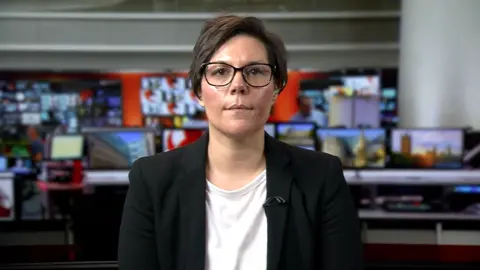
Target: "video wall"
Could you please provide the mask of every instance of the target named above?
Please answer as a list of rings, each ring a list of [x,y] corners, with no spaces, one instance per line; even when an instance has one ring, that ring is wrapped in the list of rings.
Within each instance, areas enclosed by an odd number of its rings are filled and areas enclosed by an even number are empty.
[[[337,126],[342,127],[394,127],[398,124],[397,105],[397,83],[396,70],[379,69],[357,71],[313,72],[290,71],[288,84],[274,105],[269,121],[305,121],[312,122],[321,127]],[[141,111],[144,125],[151,127],[194,127],[199,128],[207,126],[206,116],[203,107],[199,104],[184,73],[173,76],[165,73],[155,76],[148,75],[141,77],[140,97]]]
[[[206,118],[204,110],[198,103],[185,72],[156,73],[152,72],[75,73],[63,72],[0,72],[0,121],[9,124],[45,124],[52,120],[52,114],[57,121],[74,126],[159,126],[179,126],[204,127]],[[394,126],[398,123],[397,110],[397,87],[396,70],[385,69],[355,70],[323,72],[303,71],[290,71],[287,85],[274,106],[270,121],[289,121],[297,119],[311,119],[321,126]],[[359,108],[371,108],[370,118],[364,121],[357,117],[365,114],[358,113]]]
[[[152,73],[148,72],[114,73],[76,73],[0,72],[0,173],[11,172],[20,177],[31,175],[36,169],[32,157],[32,147],[27,137],[26,127],[31,125],[44,126],[65,126],[68,134],[53,136],[48,157],[53,160],[83,159],[86,169],[93,171],[127,171],[136,159],[156,153],[170,151],[194,142],[207,131],[208,123],[204,108],[200,106],[185,72]],[[398,108],[397,73],[396,69],[350,69],[326,72],[290,71],[287,85],[274,106],[265,129],[268,134],[286,143],[313,151],[322,151],[339,157],[345,169],[356,170],[400,169],[413,170],[420,169],[455,170],[480,168],[480,132],[460,129],[398,129]],[[40,192],[34,182],[25,181],[20,193],[14,193],[14,183],[0,178],[0,220],[11,220],[15,215],[22,219],[44,219],[44,212]],[[393,194],[403,194],[404,191],[394,190]],[[468,187],[462,186],[455,189],[464,190]],[[21,194],[21,199],[14,197]]]
[[[69,73],[39,72],[0,72],[0,121],[2,125],[1,157],[4,161],[5,170],[27,171],[33,166],[30,161],[31,150],[24,130],[17,126],[46,125],[56,122],[67,126],[77,133],[77,127],[149,127],[157,130],[154,140],[159,147],[156,151],[167,151],[179,145],[183,145],[201,136],[195,129],[202,130],[209,126],[204,109],[198,102],[185,72],[152,73],[144,72],[120,73]],[[398,124],[397,69],[348,69],[325,72],[301,71],[289,71],[288,83],[273,108],[269,120],[273,124],[268,130],[280,139],[307,149],[327,151],[340,157],[347,168],[391,166],[397,168],[451,167],[458,168],[458,156],[462,155],[464,141],[451,142],[450,148],[446,149],[440,144],[433,148],[417,146],[425,131],[412,131],[406,135],[401,130],[387,131]],[[103,160],[98,153],[89,158],[101,167],[123,168],[129,166],[131,158],[122,154],[119,148],[105,156],[116,153],[115,158]],[[92,138],[87,141],[96,141],[96,145],[107,148],[103,137]],[[407,137],[412,139],[410,154],[406,154]],[[440,130],[436,135],[428,135],[438,139],[449,132]],[[359,145],[364,145],[366,154],[357,154]],[[474,155],[470,152],[469,160],[475,164]],[[465,141],[465,148],[472,144],[470,139]],[[305,134],[315,134],[315,140]],[[118,135],[119,141],[128,138]],[[113,167],[113,160],[117,160],[117,167]],[[299,125],[291,122],[302,122],[307,124]],[[122,146],[134,145],[129,142]],[[363,155],[368,157],[357,158]]]
[[[72,129],[82,126],[123,126],[122,91],[122,83],[119,79],[97,78],[86,76],[81,76],[62,74],[16,73],[0,73],[0,119],[2,126],[19,125],[48,125],[53,122],[65,125]]]

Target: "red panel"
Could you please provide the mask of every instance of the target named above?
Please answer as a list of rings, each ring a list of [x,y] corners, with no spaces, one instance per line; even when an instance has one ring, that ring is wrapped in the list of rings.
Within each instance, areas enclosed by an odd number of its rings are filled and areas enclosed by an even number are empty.
[[[68,261],[72,258],[71,255],[75,248],[61,245],[55,246],[49,245],[47,246],[4,246],[0,247],[0,263],[30,263],[53,262],[64,262]]]
[[[447,246],[425,245],[408,245],[386,244],[369,244],[365,246],[365,258],[367,263],[392,262],[427,262],[464,263],[473,262],[480,263],[480,246]],[[0,263],[31,262],[59,262],[72,260],[75,247],[61,246],[4,246],[0,248]]]
[[[454,262],[458,263],[473,262],[480,262],[480,246],[463,246],[433,245],[418,245],[396,244],[367,244],[365,247],[365,257],[367,262],[386,262],[390,261],[395,262]]]

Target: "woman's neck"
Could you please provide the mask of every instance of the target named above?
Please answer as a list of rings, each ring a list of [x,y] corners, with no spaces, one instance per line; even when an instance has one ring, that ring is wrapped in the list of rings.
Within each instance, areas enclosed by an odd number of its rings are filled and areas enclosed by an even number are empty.
[[[217,130],[210,128],[209,134],[208,157],[208,167],[207,171],[214,171],[216,175],[218,174],[226,176],[229,175],[246,175],[253,174],[265,169],[264,144],[265,139],[263,129],[241,140],[236,140],[228,137]]]

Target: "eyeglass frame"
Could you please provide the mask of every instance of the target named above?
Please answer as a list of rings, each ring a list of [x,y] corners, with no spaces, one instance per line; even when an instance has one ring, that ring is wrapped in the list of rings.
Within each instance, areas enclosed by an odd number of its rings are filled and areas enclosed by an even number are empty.
[[[243,79],[249,86],[256,88],[261,88],[266,86],[271,83],[273,76],[274,78],[274,74],[276,71],[276,66],[266,63],[251,63],[239,68],[233,66],[233,65],[223,62],[206,62],[208,63],[204,63],[200,66],[202,70],[204,78],[209,85],[217,87],[221,87],[229,85],[233,80],[234,79],[237,72],[240,71]],[[231,67],[234,71],[232,76],[229,82],[225,84],[220,85],[216,85],[209,82],[207,78],[207,73],[205,72],[206,68],[206,67],[211,64],[220,64]],[[271,68],[271,72],[270,77],[268,81],[265,85],[257,86],[251,85],[245,77],[245,75],[243,71],[246,67],[253,66],[255,65],[261,65],[268,66]]]

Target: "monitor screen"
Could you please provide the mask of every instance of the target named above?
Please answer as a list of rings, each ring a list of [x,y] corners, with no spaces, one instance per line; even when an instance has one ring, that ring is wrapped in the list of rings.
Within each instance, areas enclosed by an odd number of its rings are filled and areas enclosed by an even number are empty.
[[[311,103],[312,108],[324,111],[328,111],[329,93],[328,89],[311,89],[307,88],[305,89],[301,89],[301,97],[305,97],[308,98]]]
[[[392,128],[396,127],[399,121],[398,112],[398,68],[386,68],[381,70],[381,101],[382,127]]]
[[[40,102],[41,93],[49,89],[49,83],[44,81],[24,80],[5,80],[0,83],[1,91],[0,98],[0,102],[2,105],[4,123],[8,125],[35,125],[40,124],[41,118],[40,116],[41,112],[41,100]]]
[[[52,140],[51,147],[51,152],[50,156],[52,160],[81,159],[83,155],[84,138],[83,135],[55,135]]]
[[[354,111],[353,121],[353,128],[367,128],[369,129],[374,128],[379,128],[381,123],[381,109],[380,111],[381,104],[380,100],[376,97],[355,97],[353,101],[354,102],[354,106],[353,113]]]
[[[44,91],[41,96],[42,120],[44,123],[59,122],[70,127],[73,131],[79,126],[116,127],[122,125],[122,117],[121,96],[122,86],[119,80],[78,79],[68,80],[51,80],[49,89]]]
[[[183,121],[182,121],[180,126],[177,127],[179,127],[191,129],[207,129],[209,125],[209,123],[207,119],[200,118],[198,119],[190,117],[183,117]]]
[[[327,124],[317,126],[322,127],[365,128],[378,128],[382,124],[381,95],[381,77],[376,70],[361,72],[342,72],[339,74],[332,74],[330,78],[331,84],[320,93],[318,91],[316,95],[323,95],[322,99],[318,98],[312,98],[312,101],[323,99],[324,106],[324,112],[328,115]]]
[[[309,150],[315,151],[316,149],[316,147],[312,146],[298,146],[298,147]]]
[[[300,92],[297,101],[299,112],[290,120],[295,121],[312,121],[316,123],[318,127],[363,127],[375,128],[379,126],[380,122],[380,102],[378,97],[379,93],[379,76],[342,76],[325,80],[301,81]],[[367,107],[367,113],[356,113],[357,109],[365,111]]]
[[[318,139],[321,143],[322,151],[339,157],[344,167],[349,168],[381,168],[385,167],[386,157],[385,145],[386,132],[382,129],[317,129],[317,135]]]
[[[86,137],[88,144],[88,150],[89,168],[95,170],[127,170],[132,166],[133,162],[142,157],[154,154],[155,150],[155,141],[154,132],[119,130],[104,130],[96,132],[86,133]]]
[[[19,157],[15,158],[9,158],[8,161],[8,170],[13,173],[16,174],[22,175],[23,174],[29,174],[33,172],[33,163],[31,159],[32,158],[22,158]]]
[[[352,76],[343,76],[341,79],[344,85],[348,92],[352,93],[357,96],[379,96],[381,87],[380,82],[380,75],[354,75]]]
[[[148,116],[144,118],[144,127],[157,129],[166,128],[173,128],[180,127],[182,123],[182,116],[174,116],[170,117],[158,116]]]
[[[349,97],[333,96],[330,103],[330,108],[328,116],[329,117],[328,121],[330,127],[357,128],[379,128],[381,121],[380,100],[376,97],[361,97],[359,96]]]
[[[388,88],[383,88],[382,91],[381,98],[380,109],[382,116],[382,122],[384,126],[394,127],[398,122],[398,112],[397,114],[398,107],[397,102],[398,104],[398,92],[396,87],[390,87]]]
[[[162,136],[162,143],[163,153],[177,148],[182,147],[194,142],[202,136],[206,131],[206,129],[164,129]]]
[[[185,116],[173,116],[169,117],[155,116],[148,116],[144,118],[144,126],[146,127],[158,129],[163,128],[177,128],[200,129],[204,129],[208,128],[208,120],[204,119],[197,119],[193,117]]]
[[[100,79],[79,79],[73,78],[67,79],[55,76],[48,75],[46,79],[34,80],[38,75],[28,75],[22,74],[20,79],[12,79],[0,81],[0,102],[5,112],[2,121],[7,124],[35,125],[44,124],[51,125],[52,123],[56,125],[61,124],[68,126],[70,130],[74,130],[80,126],[122,126],[122,86],[120,80]]]
[[[449,169],[457,169],[462,168],[464,131],[460,129],[396,129],[392,130],[390,146],[391,148],[391,167],[398,168],[418,168]]]
[[[7,158],[4,156],[0,155],[0,172],[6,172],[8,169],[8,165]]]
[[[277,136],[279,140],[284,142],[288,144],[300,147],[311,147],[315,148],[315,139],[314,135],[315,129],[315,125],[312,123],[278,123],[277,126]]]
[[[142,112],[144,116],[173,116],[177,115],[184,116],[193,116],[205,110],[199,103],[197,98],[191,89],[190,82],[187,78],[175,76],[160,76],[158,77],[144,77],[141,82],[140,99]]]
[[[330,83],[336,84],[336,81],[314,80],[305,80],[300,82],[300,91],[297,100],[298,111],[295,114],[289,121],[311,121],[321,127],[325,127],[329,125],[328,120],[328,114],[330,109],[331,95],[331,88]]]
[[[7,157],[16,157],[27,158],[31,156],[31,151],[29,142],[25,140],[17,139],[8,139],[1,141],[0,150],[0,152]]]
[[[480,168],[480,131],[475,131],[473,132],[469,132],[465,134],[464,157],[464,167],[470,169],[476,169]]]
[[[276,134],[276,129],[275,124],[271,123],[266,123],[264,129],[266,133],[275,138]]]
[[[9,221],[13,219],[14,215],[14,193],[13,180],[11,179],[3,179],[5,180],[0,180],[0,221]]]

